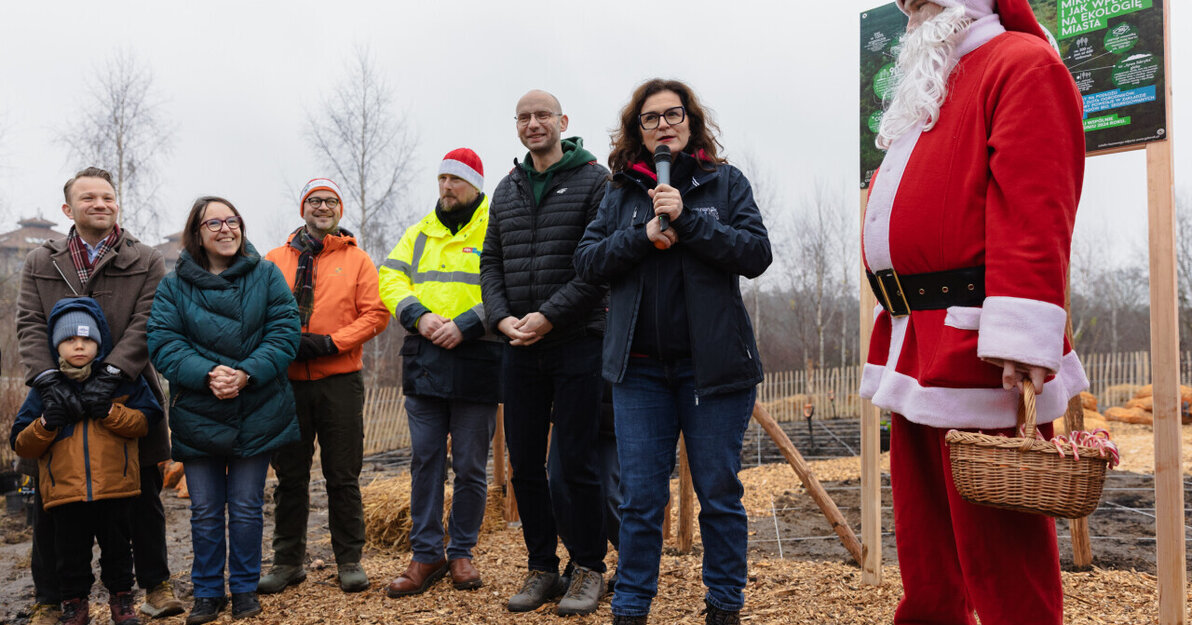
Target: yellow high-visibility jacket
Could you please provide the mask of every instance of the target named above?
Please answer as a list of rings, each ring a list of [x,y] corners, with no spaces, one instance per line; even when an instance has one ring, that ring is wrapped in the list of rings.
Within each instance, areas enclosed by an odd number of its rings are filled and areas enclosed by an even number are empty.
[[[489,331],[481,299],[480,274],[480,255],[488,223],[489,200],[484,196],[467,224],[453,236],[433,212],[410,227],[379,269],[381,300],[408,332],[401,349],[403,390],[407,395],[437,397],[487,403],[500,402],[500,361],[502,345]],[[462,334],[464,341],[452,350],[440,348],[418,333],[417,322],[426,312],[433,312],[454,321]]]
[[[434,211],[409,228],[378,270],[381,299],[389,310],[410,333],[417,333],[416,321],[426,312],[433,312],[455,321],[466,340],[482,337],[487,331],[481,298],[480,275],[480,255],[488,223],[489,198],[485,195],[469,222],[454,235],[439,220]]]

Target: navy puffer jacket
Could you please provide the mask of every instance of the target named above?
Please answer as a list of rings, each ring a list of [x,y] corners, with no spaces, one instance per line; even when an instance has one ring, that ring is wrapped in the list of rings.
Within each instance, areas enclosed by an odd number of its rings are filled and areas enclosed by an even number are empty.
[[[159,283],[148,325],[148,344],[153,365],[170,381],[170,423],[174,459],[181,461],[208,456],[251,457],[300,439],[294,399],[285,371],[296,354],[301,330],[296,302],[279,269],[271,262],[264,261],[246,241],[247,256],[240,257],[220,275],[205,270],[184,250],[175,269]],[[218,400],[208,386],[208,372],[220,364],[249,373],[249,383],[235,398]]]

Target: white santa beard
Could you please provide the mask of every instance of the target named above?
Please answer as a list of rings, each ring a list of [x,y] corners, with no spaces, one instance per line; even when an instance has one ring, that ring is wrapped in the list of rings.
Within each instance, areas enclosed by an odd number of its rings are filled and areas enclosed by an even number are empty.
[[[881,119],[876,145],[883,150],[889,149],[896,139],[911,131],[930,130],[938,119],[939,110],[947,95],[947,79],[958,60],[956,49],[972,20],[965,15],[963,6],[946,9],[903,36],[895,69],[898,78],[887,108]]]

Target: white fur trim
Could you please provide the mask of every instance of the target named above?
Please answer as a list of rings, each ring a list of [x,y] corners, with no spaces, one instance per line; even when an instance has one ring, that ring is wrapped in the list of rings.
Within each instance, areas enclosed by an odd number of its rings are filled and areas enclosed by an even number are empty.
[[[1063,351],[1063,340],[1067,319],[1067,315],[1062,307],[1044,301],[1004,296],[992,296],[985,299],[981,317],[978,344],[978,356],[983,359],[995,359],[1008,360],[1044,367],[1054,372],[1059,370]]]
[[[954,306],[946,308],[946,313],[944,325],[963,330],[977,331],[980,327],[980,321],[982,314],[982,309],[979,307],[964,307]]]
[[[478,172],[461,161],[450,159],[444,159],[441,163],[439,170],[439,175],[448,174],[456,176],[468,182],[479,191],[483,191],[483,176]]]
[[[1018,397],[1017,392],[994,388],[972,389],[922,386],[914,378],[897,372],[891,367],[864,365],[859,394],[880,407],[902,415],[912,422],[939,428],[966,428],[995,429],[1015,426]],[[1063,416],[1067,408],[1068,401],[1089,386],[1087,377],[1075,352],[1070,352],[1063,357],[1059,373],[1045,385],[1037,400],[1037,424],[1048,423]]]

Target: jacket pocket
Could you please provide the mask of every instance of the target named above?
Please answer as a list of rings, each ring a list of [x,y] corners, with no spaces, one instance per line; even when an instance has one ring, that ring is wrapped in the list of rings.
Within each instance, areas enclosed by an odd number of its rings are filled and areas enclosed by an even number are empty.
[[[977,353],[981,307],[950,307],[941,316],[941,311],[925,311],[912,313],[912,318],[915,346],[921,359],[920,381],[926,386],[958,388],[990,388],[1000,386],[1000,370],[978,358]]]

